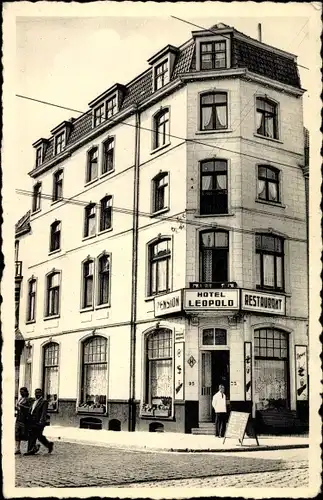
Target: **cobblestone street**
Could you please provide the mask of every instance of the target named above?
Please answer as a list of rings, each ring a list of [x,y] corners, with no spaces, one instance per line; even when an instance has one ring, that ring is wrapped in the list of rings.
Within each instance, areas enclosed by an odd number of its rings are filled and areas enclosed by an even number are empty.
[[[138,451],[69,443],[56,441],[53,454],[48,454],[44,447],[37,455],[28,457],[20,456],[16,457],[16,487],[129,487],[160,486],[165,487],[176,486],[208,487],[219,486],[238,486],[260,487],[264,485],[275,487],[296,487],[307,486],[308,476],[308,449],[223,453],[177,453]]]

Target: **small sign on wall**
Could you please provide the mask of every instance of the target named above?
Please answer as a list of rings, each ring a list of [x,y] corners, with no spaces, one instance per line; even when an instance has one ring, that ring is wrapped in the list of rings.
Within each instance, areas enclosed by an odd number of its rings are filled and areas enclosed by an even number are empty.
[[[296,378],[296,397],[297,401],[304,401],[308,400],[308,377],[307,354],[307,346],[303,345],[295,345],[295,356]]]
[[[185,334],[184,330],[176,330],[175,328],[175,340],[174,338],[175,343],[182,342],[186,341],[185,340]]]
[[[176,343],[174,347],[175,353],[174,360],[175,358],[175,373],[174,377],[175,385],[175,400],[184,400],[184,342]]]
[[[252,346],[251,342],[245,342],[244,345],[244,370],[245,392],[245,400],[247,401],[251,401],[252,399],[252,350]]]

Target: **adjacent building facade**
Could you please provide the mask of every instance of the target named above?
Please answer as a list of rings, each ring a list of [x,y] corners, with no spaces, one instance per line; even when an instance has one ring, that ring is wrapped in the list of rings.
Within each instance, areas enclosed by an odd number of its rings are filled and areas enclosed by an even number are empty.
[[[35,141],[35,164],[30,173],[33,183],[29,234],[24,234],[19,256],[24,270],[21,280],[19,326],[25,345],[20,361],[19,383],[32,389],[42,386],[50,403],[52,424],[75,426],[97,425],[107,429],[150,430],[163,427],[165,431],[190,432],[201,423],[212,422],[211,398],[220,383],[224,383],[231,410],[247,411],[260,419],[276,409],[278,414],[305,416],[308,406],[307,348],[308,344],[307,244],[302,93],[295,56],[253,39],[222,23],[209,30],[192,32],[192,38],[179,48],[169,45],[148,60],[149,69],[126,85],[118,83],[90,102],[88,112],[53,128],[50,138]]]

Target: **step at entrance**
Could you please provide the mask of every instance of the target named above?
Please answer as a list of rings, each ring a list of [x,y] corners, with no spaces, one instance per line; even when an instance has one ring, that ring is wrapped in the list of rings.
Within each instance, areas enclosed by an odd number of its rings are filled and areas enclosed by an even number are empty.
[[[197,435],[215,435],[215,424],[211,422],[200,422],[198,428],[192,428],[191,433]]]

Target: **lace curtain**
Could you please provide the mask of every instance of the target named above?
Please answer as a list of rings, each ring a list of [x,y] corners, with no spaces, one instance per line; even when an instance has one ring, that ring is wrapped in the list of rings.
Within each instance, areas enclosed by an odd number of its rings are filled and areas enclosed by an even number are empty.
[[[164,360],[155,360],[150,362],[150,377],[151,397],[152,399],[159,398],[168,398],[172,396],[172,359],[166,359]]]
[[[255,400],[257,410],[267,408],[269,400],[273,400],[275,401],[280,400],[287,401],[287,382],[286,363],[284,360],[268,359],[255,359],[254,369],[255,385]]]
[[[105,402],[107,390],[107,366],[105,362],[101,364],[90,364],[84,366],[84,402],[88,402],[90,401],[94,402],[101,403]]]

